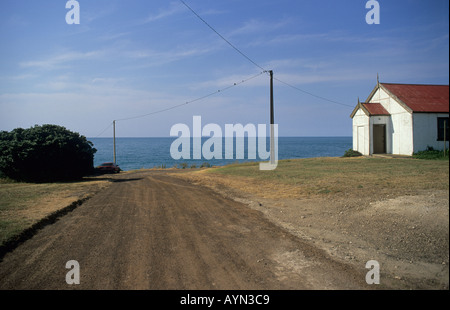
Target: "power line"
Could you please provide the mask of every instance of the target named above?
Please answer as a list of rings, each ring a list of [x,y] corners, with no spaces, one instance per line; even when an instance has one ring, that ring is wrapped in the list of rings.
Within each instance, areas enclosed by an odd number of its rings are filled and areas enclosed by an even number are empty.
[[[240,54],[253,64],[259,68],[264,71],[268,71],[258,64],[245,54],[228,40],[217,31],[207,22],[189,6],[182,0],[179,1],[184,4],[192,13],[204,23],[214,32],[229,45]]]
[[[177,105],[167,108],[153,112],[145,114],[132,117],[124,118],[115,120],[118,121],[123,121],[135,119],[141,118],[152,115],[160,113],[167,111],[183,106],[187,104],[188,103],[184,103]]]
[[[105,128],[101,133],[94,137],[96,138],[100,136],[114,124],[112,122],[108,125],[109,126]]]
[[[276,80],[294,89],[307,94],[314,97],[333,103],[340,105],[354,108],[354,106],[346,104],[319,96],[304,90],[292,85],[281,80],[277,78],[273,78]]]
[[[152,112],[144,114],[126,118],[118,119],[115,121],[122,121],[136,119],[160,113],[174,109],[183,106],[199,101],[205,99],[214,95],[225,91],[254,79],[265,73],[264,71],[253,76],[235,83],[232,85],[226,87],[197,98],[189,101],[166,108]]]
[[[153,115],[171,110],[202,100],[235,87],[247,82],[258,77],[267,72],[263,71],[251,77],[250,77],[234,83],[231,85],[205,95],[183,103],[179,104],[166,108],[152,112],[126,118],[123,118],[115,120],[116,122],[119,121],[123,121],[141,118],[148,116]],[[113,125],[113,121],[99,134],[96,137],[100,136]]]
[[[205,24],[222,39],[235,50],[245,58],[253,64],[264,71],[266,74],[268,71],[258,64],[245,54],[228,40],[216,30],[197,13],[189,6],[182,0],[179,1],[186,6],[191,12]],[[281,80],[277,78],[273,78],[276,80],[292,88],[297,90],[314,97],[333,103],[345,106],[352,107],[354,107],[346,104],[345,104],[332,100],[316,95],[312,93],[299,88]]]
[[[254,65],[263,71],[251,77],[224,88],[208,94],[186,102],[166,108],[152,112],[144,114],[126,118],[118,119],[115,121],[123,121],[141,118],[175,109],[204,99],[239,85],[255,78],[265,73],[267,74],[269,71],[264,68],[250,58],[228,40],[216,30],[188,5],[182,0],[179,1],[184,5],[199,19],[215,33],[231,47],[236,51],[242,56]],[[317,98],[323,100],[340,105],[349,107],[353,107],[353,106],[332,100],[319,96],[283,81],[279,79],[274,77],[274,79],[294,89],[309,95]],[[111,122],[97,137],[101,135],[113,125]]]

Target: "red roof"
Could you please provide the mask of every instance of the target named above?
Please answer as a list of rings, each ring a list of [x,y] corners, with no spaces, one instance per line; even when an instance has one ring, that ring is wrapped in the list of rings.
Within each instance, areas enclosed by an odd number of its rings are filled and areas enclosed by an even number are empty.
[[[401,84],[381,83],[381,85],[394,95],[410,108],[414,112],[424,112],[445,113],[449,113],[449,85],[429,85]]]
[[[390,115],[388,111],[379,103],[361,103],[362,106],[368,111],[370,115]]]

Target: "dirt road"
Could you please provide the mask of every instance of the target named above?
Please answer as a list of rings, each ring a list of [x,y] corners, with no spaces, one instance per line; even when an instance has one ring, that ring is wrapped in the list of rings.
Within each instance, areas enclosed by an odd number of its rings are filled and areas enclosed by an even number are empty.
[[[111,185],[74,210],[40,231],[30,239],[5,256],[0,263],[0,289],[193,289],[217,289],[221,290],[256,289],[260,290],[271,289],[373,289],[365,280],[367,270],[363,264],[359,269],[335,260],[328,254],[267,220],[262,213],[238,202],[225,198],[205,187],[193,185],[185,181],[158,171],[147,171],[117,175]],[[80,267],[80,285],[70,285],[66,283],[66,263],[70,260],[76,260]]]

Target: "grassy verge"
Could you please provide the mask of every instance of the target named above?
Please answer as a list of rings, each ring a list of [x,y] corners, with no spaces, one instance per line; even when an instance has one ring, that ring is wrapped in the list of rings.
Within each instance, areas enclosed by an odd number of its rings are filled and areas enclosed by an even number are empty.
[[[39,184],[14,182],[6,179],[0,179],[0,245],[29,228],[41,220],[81,199],[88,197],[93,193],[107,186],[108,182],[104,180],[93,179],[91,180],[86,179],[80,182]]]
[[[417,159],[437,160],[449,160],[449,153],[447,149],[444,153],[444,151],[435,150],[431,149],[431,150],[422,151],[414,154],[413,157]]]
[[[208,170],[201,175],[212,178],[208,182],[226,182],[228,186],[269,198],[287,198],[310,197],[318,195],[340,195],[348,197],[393,195],[391,196],[414,194],[422,190],[432,189],[449,190],[449,162],[440,160],[398,159],[372,158],[317,158],[279,161],[277,169],[270,171],[260,171],[257,163],[251,163],[232,165]]]

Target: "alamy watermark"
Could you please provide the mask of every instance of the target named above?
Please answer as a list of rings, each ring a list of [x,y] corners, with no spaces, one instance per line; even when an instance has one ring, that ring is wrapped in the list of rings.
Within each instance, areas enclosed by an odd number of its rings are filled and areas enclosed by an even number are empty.
[[[66,23],[70,25],[73,24],[80,24],[80,6],[78,1],[74,0],[68,0],[66,4],[66,9],[70,9],[71,10],[66,13]]]
[[[241,124],[225,124],[225,138],[221,126],[212,123],[202,126],[201,120],[201,116],[193,116],[193,122],[192,133],[188,125],[180,123],[172,126],[170,132],[170,137],[179,137],[171,143],[170,151],[171,157],[175,160],[186,159],[202,159],[202,155],[205,160],[218,159],[228,159],[233,160],[245,159],[245,134],[247,134],[247,159],[257,159],[257,154],[262,161],[271,158],[269,162],[260,163],[259,170],[272,170],[276,169],[278,162],[278,124],[270,125],[271,135],[270,151],[267,151],[267,139],[266,130],[267,128],[265,124],[248,124],[244,126]],[[202,137],[210,137],[205,141],[202,145]],[[225,142],[225,148],[222,146]],[[223,157],[223,150],[225,153]]]
[[[378,1],[374,0],[370,0],[366,2],[366,9],[370,9],[366,14],[366,23],[370,25],[373,24],[380,24],[380,5]],[[70,0],[66,2],[66,9],[71,9],[66,14],[66,23],[71,25],[72,24],[80,24],[80,5],[78,1],[74,0]]]
[[[375,284],[380,284],[380,264],[375,260],[369,260],[366,264],[366,269],[370,269],[369,272],[367,272],[365,280],[366,280],[366,283],[370,285]]]
[[[366,17],[366,23],[370,25],[373,24],[380,24],[380,5],[378,1],[374,0],[368,0],[366,4],[366,9],[370,9],[371,10],[367,12]]]
[[[66,269],[71,269],[67,272],[66,277],[66,283],[70,285],[76,284],[77,285],[81,284],[80,283],[80,266],[77,260],[69,260],[66,264]]]

